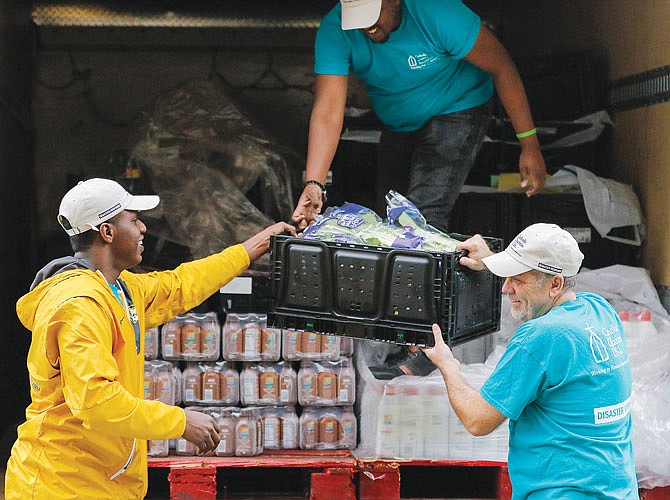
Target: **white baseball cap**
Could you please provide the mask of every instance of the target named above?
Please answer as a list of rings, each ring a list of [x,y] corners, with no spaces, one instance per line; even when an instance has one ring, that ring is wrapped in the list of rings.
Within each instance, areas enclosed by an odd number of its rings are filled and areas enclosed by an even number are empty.
[[[79,234],[92,229],[97,230],[98,225],[110,219],[125,210],[139,211],[152,209],[158,205],[160,198],[155,195],[148,195],[134,196],[129,193],[118,183],[109,179],[93,178],[85,181],[81,181],[66,193],[60,204],[58,221],[69,236]]]
[[[577,242],[571,234],[554,224],[537,223],[528,227],[518,234],[504,251],[482,259],[484,263],[493,274],[503,277],[515,276],[532,270],[536,270],[553,275],[573,276],[577,274],[581,265],[584,256],[580,250]]]
[[[342,21],[341,25],[343,30],[367,28],[374,25],[379,18],[382,4],[382,0],[340,0],[342,13]]]

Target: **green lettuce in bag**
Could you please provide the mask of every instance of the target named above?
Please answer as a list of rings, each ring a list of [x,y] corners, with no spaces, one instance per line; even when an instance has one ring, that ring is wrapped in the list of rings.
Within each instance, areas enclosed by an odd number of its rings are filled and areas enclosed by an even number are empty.
[[[417,235],[424,239],[420,248],[427,251],[450,252],[454,252],[459,241],[451,237],[429,224],[414,204],[404,196],[394,190],[390,190],[386,195],[387,209],[387,217],[386,222],[390,225],[403,228],[410,229]]]

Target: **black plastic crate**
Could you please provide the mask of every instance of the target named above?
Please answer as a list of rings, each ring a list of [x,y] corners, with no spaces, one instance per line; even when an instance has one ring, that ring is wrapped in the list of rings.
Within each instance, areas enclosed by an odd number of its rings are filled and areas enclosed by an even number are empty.
[[[587,51],[555,53],[527,59],[521,59],[516,62],[528,99],[535,120],[572,120],[601,109],[602,93],[602,86],[599,80],[600,73],[594,60],[593,54]]]
[[[431,325],[438,322],[448,345],[455,346],[499,329],[501,298],[501,280],[487,271],[473,271],[457,263],[460,254],[431,252],[309,240],[284,236],[273,236],[271,242],[271,256],[270,309],[267,320],[271,326],[410,345],[431,346],[434,342]],[[502,248],[501,239],[487,238],[488,243],[496,252]]]
[[[505,192],[461,192],[452,210],[449,221],[449,230],[463,234],[477,234],[502,239],[503,245],[507,245],[519,233],[519,208],[520,198],[517,194]]]
[[[575,165],[591,171],[600,177],[609,177],[610,169],[609,152],[613,129],[608,125],[594,139],[581,143],[568,146],[551,146],[555,143],[569,136],[594,128],[593,124],[554,120],[548,121],[536,120],[537,136],[548,173],[553,174],[566,165]],[[466,180],[466,184],[490,186],[490,176],[505,173],[518,172],[519,157],[522,149],[515,136],[515,131],[508,119],[497,119],[489,128],[487,133],[494,141],[484,143]]]

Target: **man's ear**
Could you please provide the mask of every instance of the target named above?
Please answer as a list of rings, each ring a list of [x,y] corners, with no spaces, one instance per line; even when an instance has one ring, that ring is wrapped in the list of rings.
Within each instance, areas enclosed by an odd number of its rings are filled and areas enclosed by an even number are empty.
[[[102,223],[99,227],[99,232],[102,239],[107,243],[112,243],[114,235],[114,230],[112,225],[108,223]]]
[[[550,295],[552,298],[562,293],[564,285],[564,277],[559,274],[553,276],[551,280]]]

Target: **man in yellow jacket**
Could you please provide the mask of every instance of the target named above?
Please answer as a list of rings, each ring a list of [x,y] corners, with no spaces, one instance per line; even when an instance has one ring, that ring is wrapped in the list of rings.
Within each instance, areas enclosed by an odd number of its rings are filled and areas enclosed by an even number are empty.
[[[133,196],[113,180],[91,179],[78,184],[65,195],[60,206],[58,220],[70,237],[75,256],[54,260],[39,272],[29,292],[17,302],[17,313],[24,326],[33,332],[27,362],[30,379],[31,403],[26,411],[26,422],[21,425],[7,465],[5,492],[6,499],[135,499],[144,497],[147,490],[147,463],[146,440],[161,440],[182,437],[195,444],[201,453],[215,449],[219,441],[218,426],[210,416],[143,398],[144,329],[159,325],[201,303],[267,251],[271,234],[296,231],[286,223],[274,224],[246,241],[205,258],[183,264],[171,271],[135,274],[126,270],[141,263],[146,227],[138,217],[139,211],[153,209],[159,202],[158,196]]]

